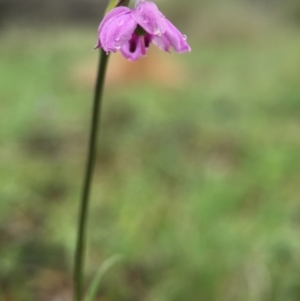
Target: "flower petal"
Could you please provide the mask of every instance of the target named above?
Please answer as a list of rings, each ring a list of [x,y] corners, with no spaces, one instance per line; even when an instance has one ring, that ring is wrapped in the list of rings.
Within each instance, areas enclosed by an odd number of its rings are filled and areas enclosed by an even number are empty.
[[[164,51],[169,52],[170,50],[171,45],[169,41],[166,37],[162,36],[163,37],[153,37],[152,40],[153,44],[155,45],[159,48]]]
[[[160,36],[166,31],[167,27],[165,18],[154,3],[146,1],[142,1],[137,3],[136,7],[132,10],[131,14],[133,19],[147,32],[155,36]]]
[[[121,15],[125,15],[129,13],[130,13],[131,10],[127,7],[121,6],[113,9],[107,14],[106,14],[104,18],[100,24],[98,29],[98,33],[100,33],[101,30],[105,23],[109,21],[114,19],[116,17]]]
[[[166,20],[167,28],[166,32],[165,30],[164,36],[169,42],[176,52],[181,53],[191,51],[191,49],[186,40],[186,36],[182,35],[182,34],[170,21]]]
[[[113,19],[118,16],[123,15],[130,13],[131,10],[127,7],[122,6],[111,10],[103,19],[98,28],[98,43],[95,48],[99,48],[102,47],[100,39],[100,35],[104,26]]]
[[[103,26],[100,32],[100,42],[104,50],[108,52],[115,52],[121,48],[125,44],[129,41],[137,26],[137,23],[132,19],[131,14],[127,12],[128,13],[115,15],[114,17],[109,19]]]
[[[135,34],[134,33],[132,37],[128,43],[124,44],[121,49],[121,52],[125,58],[131,61],[134,61],[145,55],[145,53],[147,50],[149,46],[149,44],[145,45],[140,44],[143,42],[140,40],[144,38],[142,37],[140,37]],[[145,43],[144,40],[143,43]]]

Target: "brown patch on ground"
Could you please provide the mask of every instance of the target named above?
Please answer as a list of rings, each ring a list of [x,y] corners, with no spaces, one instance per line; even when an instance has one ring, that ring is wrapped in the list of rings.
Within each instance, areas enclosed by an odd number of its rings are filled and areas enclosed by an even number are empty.
[[[40,269],[37,274],[35,279],[31,282],[31,286],[34,292],[35,300],[46,301],[72,301],[72,285],[68,275],[62,272],[55,270],[48,269]]]
[[[147,83],[174,88],[181,87],[185,81],[186,75],[186,71],[182,63],[177,56],[163,52],[153,47],[149,51],[146,57],[142,58],[137,61],[133,62],[128,61],[119,53],[111,55],[108,68],[106,82],[107,86],[119,86],[132,85],[137,83]],[[94,54],[92,58],[80,63],[71,72],[71,81],[73,85],[86,88],[93,88],[95,80],[97,64],[95,56]]]

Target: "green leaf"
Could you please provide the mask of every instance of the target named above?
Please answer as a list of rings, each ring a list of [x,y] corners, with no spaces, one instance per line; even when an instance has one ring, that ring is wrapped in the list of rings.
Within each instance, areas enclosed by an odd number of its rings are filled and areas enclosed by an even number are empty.
[[[115,255],[104,261],[104,262],[101,266],[91,284],[89,287],[85,298],[84,301],[94,301],[96,297],[97,292],[101,283],[103,277],[106,273],[112,267],[123,258],[122,257],[121,255]]]

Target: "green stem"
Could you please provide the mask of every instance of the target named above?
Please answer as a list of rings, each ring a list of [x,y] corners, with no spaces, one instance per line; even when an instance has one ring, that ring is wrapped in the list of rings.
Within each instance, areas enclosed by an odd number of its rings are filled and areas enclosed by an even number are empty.
[[[100,52],[101,52],[99,61],[98,72],[94,95],[94,100],[90,133],[88,156],[87,160],[80,207],[79,220],[77,234],[77,240],[74,267],[74,301],[83,301],[84,272],[84,266],[86,243],[87,222],[88,218],[89,198],[93,172],[96,157],[97,143],[97,135],[101,113],[101,107],[103,90],[105,78],[106,69],[109,56],[101,49]]]

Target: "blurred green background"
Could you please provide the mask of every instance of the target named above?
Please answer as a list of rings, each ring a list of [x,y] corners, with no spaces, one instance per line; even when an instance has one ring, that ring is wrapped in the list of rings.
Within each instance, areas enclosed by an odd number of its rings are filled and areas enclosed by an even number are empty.
[[[156,53],[128,67],[123,60],[111,60],[118,77],[111,76],[106,87],[96,170],[92,194],[89,229],[89,242],[86,274],[88,283],[104,261],[119,253],[124,258],[106,273],[101,284],[97,301],[300,301],[300,1],[216,1],[193,1],[157,1],[165,15],[187,35],[193,52],[184,55]],[[10,1],[1,0],[0,7],[0,126],[0,301],[70,301],[72,294],[72,270],[79,199],[86,154],[94,76],[98,53],[91,51],[96,41],[97,28],[105,1],[62,2]]]

